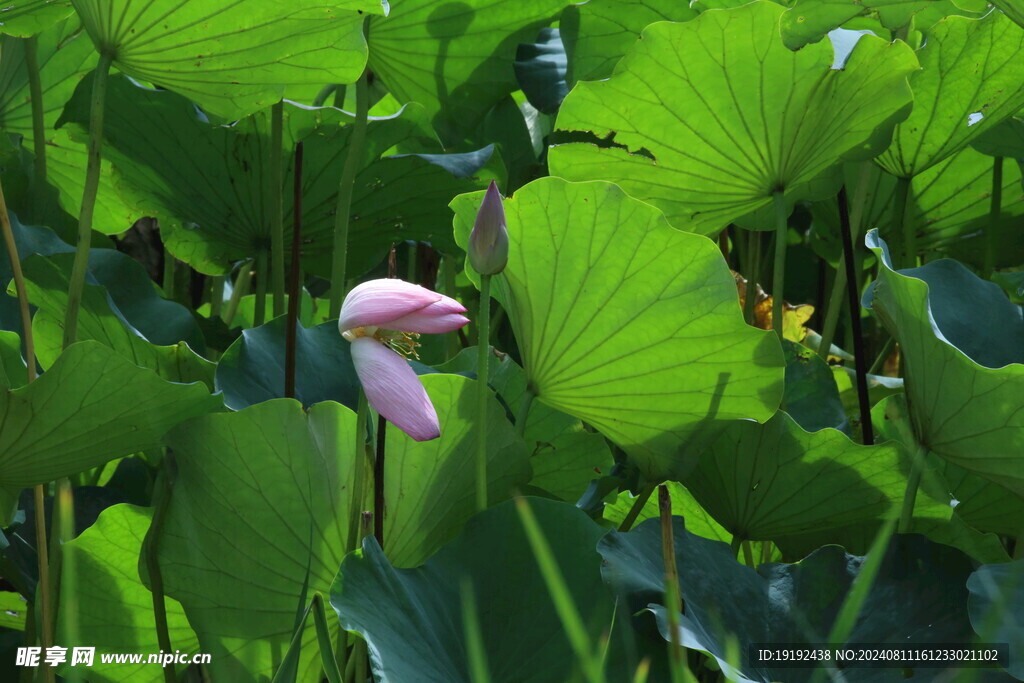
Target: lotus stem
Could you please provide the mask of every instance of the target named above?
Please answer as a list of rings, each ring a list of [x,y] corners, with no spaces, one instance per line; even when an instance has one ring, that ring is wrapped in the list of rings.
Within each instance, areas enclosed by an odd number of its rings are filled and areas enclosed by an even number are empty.
[[[746,291],[744,303],[744,319],[748,324],[753,325],[755,321],[755,313],[757,282],[759,277],[761,242],[761,231],[752,230],[749,235],[745,261],[743,265],[746,270]]]
[[[226,325],[230,328],[236,315],[241,300],[248,292],[253,274],[253,263],[246,261],[240,265],[239,272],[233,286],[232,293],[222,317]]]
[[[168,452],[165,456],[154,489],[154,516],[143,542],[143,556],[148,572],[154,612],[154,622],[159,648],[165,652],[174,652],[168,627],[164,591],[158,553],[160,536],[172,493],[173,455]],[[165,667],[163,669],[165,683],[175,683],[176,677],[174,667]]]
[[[30,95],[33,136],[34,170],[34,183],[36,198],[44,190],[47,180],[46,144],[43,99],[40,69],[38,61],[38,40],[36,36],[25,38],[23,45]]]
[[[912,523],[917,492],[920,484],[925,462],[926,448],[916,443],[912,448],[911,470],[908,476],[898,527],[898,533],[909,533]]]
[[[386,428],[387,422],[384,417],[378,416],[376,448],[376,455],[374,463],[374,535],[381,548],[384,549],[385,479],[385,454]]]
[[[285,314],[285,263],[283,203],[282,197],[283,189],[283,101],[279,101],[271,107],[271,136],[270,144],[268,204],[271,245],[271,274],[270,278],[273,306],[273,318]]]
[[[680,591],[674,544],[674,533],[672,521],[672,510],[670,494],[666,485],[658,485],[658,502],[665,576],[665,607],[669,628],[669,655],[670,669],[673,683],[682,683],[695,680],[689,670],[686,660],[686,654],[680,638],[680,613],[683,607]]]
[[[786,249],[787,245],[788,215],[783,192],[777,189],[773,194],[776,222],[776,237],[773,272],[773,291],[772,322],[773,328],[781,341],[783,338],[783,313]]]
[[[254,307],[253,326],[258,327],[264,324],[266,313],[266,300],[268,273],[267,260],[267,251],[261,250],[257,252],[256,261],[256,273],[255,271],[256,285]]]
[[[356,112],[352,127],[345,164],[340,178],[334,220],[334,233],[330,296],[330,317],[335,318],[339,315],[345,292],[348,242],[352,199],[356,177],[364,160],[369,105],[367,72],[363,72],[356,84]]]
[[[3,190],[0,183],[0,226],[11,266],[15,285],[21,318],[27,376],[27,382],[31,383],[36,377],[36,367],[30,311],[24,277]],[[50,576],[47,541],[45,513],[45,493],[43,484],[34,486],[34,517],[36,532],[36,540],[38,571],[38,589],[41,619],[41,642],[45,648],[53,646],[53,608],[50,587]],[[51,667],[46,667],[51,670],[47,673],[47,681],[56,680]]]
[[[88,145],[88,159],[82,200],[79,217],[76,251],[70,281],[67,309],[64,324],[63,347],[66,348],[76,341],[79,309],[83,298],[92,230],[93,217],[100,176],[102,152],[106,85],[113,58],[109,53],[101,53],[98,64],[94,72],[92,88]]]
[[[617,530],[623,533],[630,530],[655,489],[656,484],[645,484],[639,490],[636,498],[627,514],[620,524]]]
[[[863,441],[864,445],[874,445],[874,438],[870,410],[871,406],[867,386],[867,362],[866,351],[861,324],[859,293],[856,276],[855,261],[845,188],[840,189],[838,197],[840,228],[843,247],[851,327],[859,404],[861,419]]]
[[[983,278],[988,279],[994,270],[997,258],[998,243],[996,238],[997,227],[1001,214],[1004,157],[997,156],[993,158],[991,200],[988,230],[986,232],[986,250],[983,274]]]
[[[489,353],[490,293],[491,275],[480,275],[480,304],[477,325],[478,330],[477,365],[478,410],[476,427],[477,437],[476,470],[476,499],[478,512],[487,509],[487,435]],[[526,415],[521,415],[516,423],[523,422]]]
[[[294,168],[293,231],[291,249],[291,263],[287,317],[284,396],[288,398],[295,398],[295,376],[297,331],[300,302],[300,259],[302,207],[302,172],[303,150],[302,142],[298,142],[295,149]]]

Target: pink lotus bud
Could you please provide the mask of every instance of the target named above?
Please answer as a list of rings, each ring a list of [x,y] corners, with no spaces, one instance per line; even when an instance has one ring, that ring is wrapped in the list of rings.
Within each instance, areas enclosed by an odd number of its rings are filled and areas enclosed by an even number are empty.
[[[416,357],[417,338],[420,333],[441,333],[457,330],[470,321],[462,315],[466,309],[455,300],[417,285],[395,279],[380,279],[363,283],[352,289],[346,297],[339,318],[339,331],[352,344],[351,351],[354,365],[370,405],[380,414],[417,441],[432,440],[440,435],[436,412],[420,381],[405,359],[409,356]]]
[[[491,181],[482,202],[469,238],[468,253],[470,264],[477,273],[484,275],[494,275],[503,271],[507,263],[509,243],[505,214],[500,193],[495,182]]]

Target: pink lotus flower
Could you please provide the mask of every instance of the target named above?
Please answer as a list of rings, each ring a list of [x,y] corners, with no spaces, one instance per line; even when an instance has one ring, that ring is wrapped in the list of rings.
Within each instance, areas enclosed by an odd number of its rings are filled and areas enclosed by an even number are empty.
[[[436,412],[419,379],[405,359],[410,356],[416,357],[417,339],[420,333],[442,333],[457,330],[470,322],[462,313],[467,310],[455,300],[417,285],[396,279],[379,279],[363,283],[352,289],[346,297],[340,312],[339,329],[344,338],[351,342],[353,363],[370,405],[382,416],[417,441],[427,441],[438,437],[441,433]]]

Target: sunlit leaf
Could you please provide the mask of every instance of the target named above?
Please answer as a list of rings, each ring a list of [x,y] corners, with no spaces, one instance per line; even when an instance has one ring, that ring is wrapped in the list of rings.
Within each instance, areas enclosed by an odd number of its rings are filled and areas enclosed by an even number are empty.
[[[7,2],[0,17],[0,33],[21,38],[37,35],[73,13],[70,0],[15,0]],[[7,53],[5,49],[5,62]]]
[[[534,41],[539,29],[551,22],[568,0],[471,0],[436,2],[432,0],[393,0],[391,13],[387,18],[375,17],[369,22],[368,40],[370,53],[369,67],[399,101],[421,103],[445,142],[458,142],[480,122],[489,109],[503,97],[518,88],[512,67],[518,43]]]
[[[357,456],[355,414],[335,402],[318,403],[305,412],[298,402],[278,399],[261,403],[236,413],[211,416],[188,423],[168,436],[176,455],[179,472],[160,550],[166,591],[181,601],[205,651],[213,651],[215,670],[237,679],[239,663],[216,655],[238,638],[252,642],[246,676],[270,675],[273,652],[290,641],[294,616],[308,566],[310,591],[328,591],[350,542],[350,528],[359,529],[360,519],[351,519],[352,495],[359,495],[358,510],[373,510],[369,473],[373,464],[365,462],[365,481],[354,482],[354,463]],[[464,521],[475,511],[475,439],[471,417],[476,414],[476,390],[471,380],[451,375],[433,375],[422,378],[442,423],[442,438],[419,444],[392,427],[388,428],[387,445],[385,541],[390,558],[400,565],[417,565],[458,533]],[[530,476],[522,447],[495,400],[489,406],[489,499],[499,501]],[[319,667],[312,622],[305,633],[300,680],[316,679]]]
[[[647,478],[660,481],[691,466],[695,445],[714,435],[723,422],[736,418],[767,419],[777,408],[782,392],[783,358],[775,335],[744,325],[733,279],[716,245],[706,238],[673,229],[657,209],[626,196],[617,186],[606,183],[569,183],[557,178],[544,178],[523,187],[505,205],[510,241],[509,264],[495,280],[496,295],[512,321],[530,388],[544,403],[586,421],[628,451]],[[458,197],[453,203],[456,239],[465,246],[481,197],[477,194]]]
[[[585,3],[571,5],[567,7],[560,20],[561,35],[569,61],[569,71],[568,80],[571,85],[580,80],[600,80],[610,76],[617,62],[634,44],[645,27],[657,21],[687,21],[697,16],[697,11],[687,3],[673,0],[591,0]]]
[[[30,384],[15,390],[0,393],[0,485],[26,487],[54,480],[129,454],[158,446],[165,433],[183,420],[216,410],[223,403],[200,384],[182,385],[163,381],[154,372],[134,365],[103,345],[93,341],[83,341],[69,347],[45,374]]]
[[[551,173],[573,180],[607,179],[617,182],[630,194],[655,204],[681,229],[712,233],[733,220],[769,204],[774,191],[784,191],[791,201],[801,197],[802,187],[845,157],[874,154],[885,130],[905,116],[911,95],[905,77],[918,67],[915,57],[903,42],[891,44],[871,36],[863,36],[841,70],[834,70],[832,45],[820,42],[793,53],[782,42],[777,24],[785,8],[763,1],[720,12],[707,12],[687,23],[658,23],[648,27],[608,81],[578,84],[563,103],[556,126],[563,131],[583,131],[611,142],[610,146],[579,142],[555,146],[550,153]]]
[[[920,268],[897,271],[892,268],[885,243],[874,233],[868,234],[868,245],[880,259],[878,279],[870,304],[901,345],[907,401],[915,433],[928,450],[973,473],[984,476],[1024,497],[1024,413],[1020,409],[1020,398],[1024,393],[1024,321],[1020,307],[1009,302],[995,284],[982,281],[957,263],[949,260],[934,261]]]
[[[1024,107],[1024,28],[1014,24],[997,11],[981,19],[947,17],[930,30],[926,44],[917,52],[922,69],[910,77],[915,106],[908,119],[897,126],[890,148],[877,159],[890,174],[910,178],[957,152],[986,130]]]
[[[258,0],[244,0],[212,4],[198,0],[154,0],[144,3],[112,3],[105,0],[71,0],[98,53],[113,55],[115,67],[132,77],[176,91],[218,116],[239,118],[265,108],[281,99],[285,84],[351,83],[357,79],[366,63],[366,47],[362,31],[363,17],[359,12],[383,13],[381,0],[296,0],[286,3],[269,3]]]
[[[118,225],[97,224],[97,228],[110,233],[125,229],[137,218],[151,215],[160,221],[163,239],[173,254],[202,272],[224,275],[235,261],[269,251],[270,239],[265,197],[269,181],[267,162],[270,146],[266,116],[253,117],[232,127],[214,126],[199,116],[190,102],[172,93],[139,88],[125,78],[110,79],[104,154],[112,169],[113,183],[101,188],[100,198],[119,208],[127,220]],[[348,251],[349,276],[359,275],[377,263],[393,243],[408,239],[430,242],[439,249],[453,251],[447,203],[453,195],[482,187],[492,175],[483,167],[491,161],[491,147],[466,155],[393,154],[395,146],[413,147],[402,151],[441,152],[421,108],[413,104],[394,117],[370,120],[365,163],[355,181]],[[329,275],[338,183],[347,155],[352,116],[334,108],[315,109],[287,104],[284,115],[285,193],[284,214],[292,216],[292,151],[296,142],[304,140],[302,249],[306,268],[325,276]],[[73,136],[82,142],[88,117],[89,90],[87,80],[66,108],[63,120],[75,124]],[[80,172],[55,178],[70,201],[80,201],[83,180]]]
[[[75,593],[61,592],[62,603],[57,626],[58,642],[74,646],[77,641],[97,648],[93,666],[89,668],[90,679],[115,683],[127,680],[151,683],[165,680],[162,670],[154,665],[111,662],[103,662],[101,654],[130,652],[155,653],[160,651],[153,611],[153,596],[140,577],[139,571],[142,543],[152,519],[153,509],[126,505],[116,505],[105,510],[93,525],[63,547],[65,571],[74,571]],[[198,642],[180,604],[172,598],[165,597],[166,619],[172,646],[183,653],[199,652]],[[65,665],[61,674],[71,676],[80,665],[74,668]],[[72,579],[66,576],[65,585]]]

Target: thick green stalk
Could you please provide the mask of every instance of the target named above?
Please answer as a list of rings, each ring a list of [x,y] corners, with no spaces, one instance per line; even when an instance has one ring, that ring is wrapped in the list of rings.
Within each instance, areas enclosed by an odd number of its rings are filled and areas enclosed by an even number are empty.
[[[926,448],[917,443],[913,448],[911,468],[907,481],[898,527],[898,533],[909,533],[912,523],[917,492],[920,484],[925,463]]]
[[[165,652],[174,652],[168,627],[161,568],[159,562],[159,541],[171,496],[173,471],[173,454],[167,453],[154,486],[154,514],[151,524],[143,541],[143,557],[148,572],[154,613],[154,622],[159,648]],[[175,683],[176,676],[174,667],[163,667],[165,683]]]
[[[35,35],[24,40],[25,62],[29,85],[33,135],[34,171],[34,187],[37,198],[45,186],[47,178],[46,147],[46,135],[40,69],[38,61],[38,40]]]
[[[781,340],[783,336],[783,316],[785,265],[788,225],[788,214],[783,191],[774,191],[773,198],[776,221],[776,238],[773,271],[773,305],[772,309],[773,321],[773,329]]]
[[[348,239],[351,207],[355,178],[363,163],[366,137],[369,104],[367,75],[365,71],[356,84],[356,115],[352,127],[345,164],[340,179],[334,221],[334,245],[331,276],[330,301],[330,317],[335,319],[339,315],[345,291]]]
[[[220,317],[223,307],[223,302],[224,286],[225,280],[224,276],[214,276],[211,278],[210,293],[210,318]]]
[[[443,284],[444,294],[451,298],[457,298],[456,291],[457,287],[456,282],[456,272],[457,262],[454,256],[445,256],[443,262]],[[461,346],[459,340],[459,330],[446,335],[448,351],[448,357],[452,359],[459,351]]]
[[[516,416],[515,431],[518,436],[525,439],[525,434],[530,408],[535,397],[534,393],[528,386],[525,390],[520,402],[519,410]]]
[[[0,226],[11,267],[20,311],[24,344],[27,375],[27,382],[31,383],[36,377],[36,365],[30,311],[24,277],[2,186],[0,184]],[[50,578],[45,517],[45,489],[41,484],[34,487],[34,516],[36,531],[36,539],[38,570],[38,589],[41,619],[41,641],[45,649],[53,645],[53,637],[52,602],[50,588]],[[51,670],[47,676],[48,680],[54,681],[52,667],[46,667]]]
[[[674,543],[674,533],[672,521],[672,509],[670,495],[666,485],[662,484],[658,488],[658,501],[664,569],[665,605],[669,628],[669,659],[671,676],[673,683],[684,683],[695,680],[687,665],[685,651],[680,638],[680,621],[679,617],[683,607],[680,590]]]
[[[629,511],[620,524],[617,530],[622,533],[629,531],[655,489],[656,484],[646,484],[641,487]]]
[[[759,276],[761,243],[761,232],[755,230],[750,232],[743,265],[746,271],[746,292],[744,304],[744,320],[749,324],[754,324],[757,284]]]
[[[315,97],[312,103],[312,107],[322,107],[330,96],[335,92],[338,87],[338,84],[328,84],[321,89]]]
[[[163,282],[162,287],[165,298],[171,300],[175,299],[176,273],[176,260],[170,252],[165,247],[164,254]]]
[[[998,156],[993,159],[991,200],[988,230],[986,234],[986,252],[983,274],[983,278],[987,278],[994,272],[998,248],[998,243],[996,239],[998,225],[1001,215],[1004,157]]]
[[[252,278],[254,264],[247,261],[241,264],[239,271],[233,286],[232,293],[222,317],[226,325],[230,328],[237,313],[241,300],[248,292]]]
[[[273,318],[285,314],[285,260],[283,214],[283,101],[273,105],[271,109],[271,138],[270,145],[268,203],[270,235],[271,239],[271,275],[270,280],[273,304]]]
[[[487,507],[487,441],[488,385],[489,355],[490,291],[491,275],[480,275],[480,306],[477,322],[478,334],[477,375],[478,397],[478,412],[476,424],[477,440],[476,471],[476,493],[477,511],[484,511]],[[522,416],[518,421],[524,421]]]
[[[268,273],[267,260],[267,251],[258,251],[256,258],[256,286],[254,307],[253,326],[258,327],[264,324],[266,311],[266,300]]]
[[[903,234],[903,255],[897,262],[897,267],[913,267],[916,263],[916,238],[914,234],[912,218],[906,214],[913,212],[908,210],[912,201],[911,180],[900,176],[897,180],[892,209],[893,222],[892,227],[892,235]]]
[[[91,99],[89,136],[88,143],[88,157],[82,203],[80,209],[76,250],[70,280],[68,301],[64,324],[63,347],[67,347],[76,341],[79,308],[83,297],[92,229],[93,217],[99,182],[101,166],[105,94],[108,75],[113,61],[111,55],[102,53],[94,73]]]

